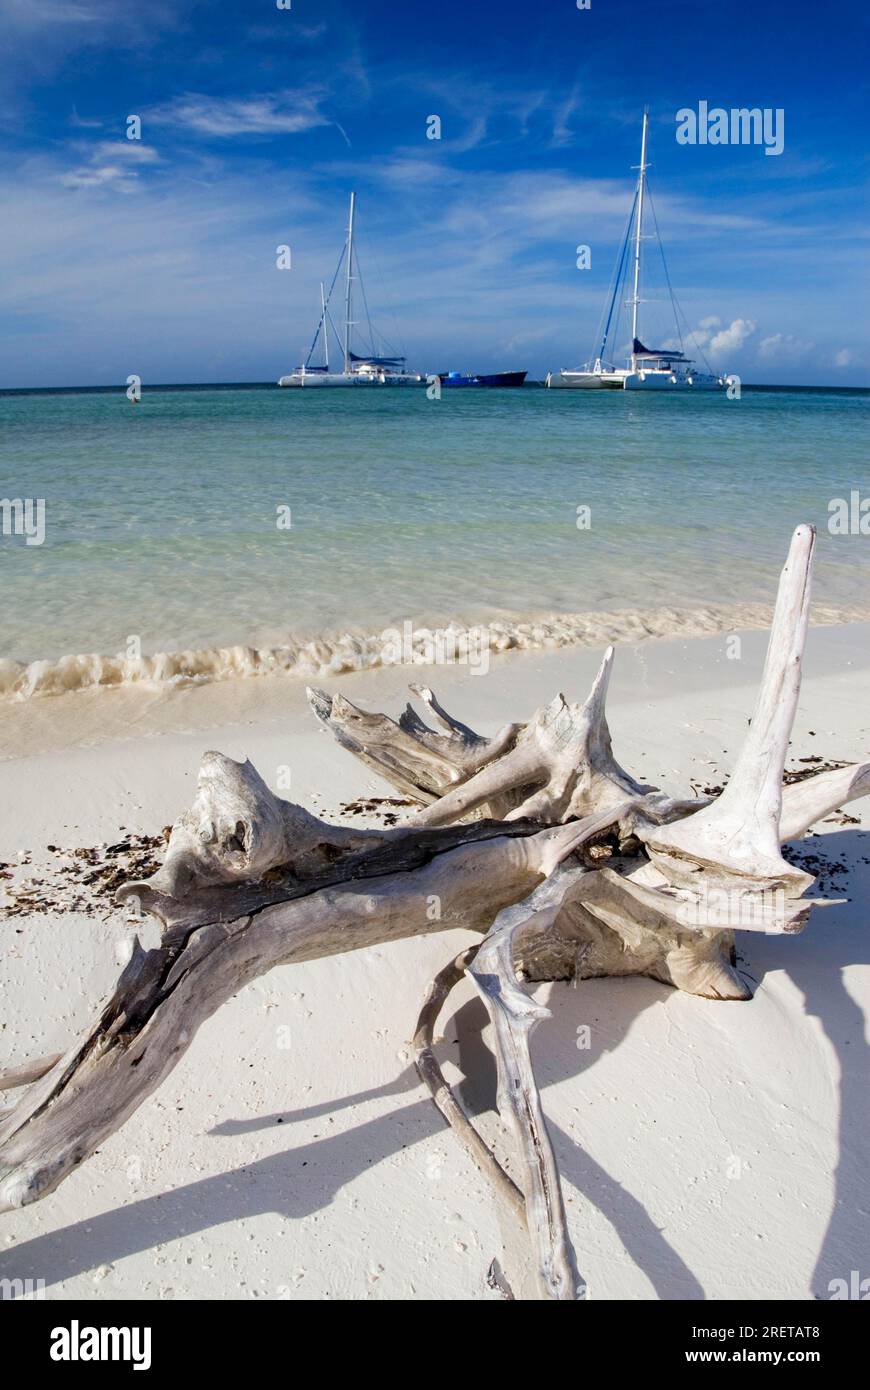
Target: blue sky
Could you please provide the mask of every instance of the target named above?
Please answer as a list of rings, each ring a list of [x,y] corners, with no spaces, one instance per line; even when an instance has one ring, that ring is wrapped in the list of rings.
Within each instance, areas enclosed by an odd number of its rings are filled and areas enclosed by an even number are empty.
[[[434,6],[394,0],[293,0],[289,11],[265,0],[0,0],[0,198],[0,386],[110,384],[137,372],[145,382],[271,380],[299,363],[316,325],[319,279],[330,277],[343,240],[348,191],[358,191],[361,263],[373,319],[419,370],[527,368],[534,377],[588,358],[631,199],[643,104],[651,108],[651,183],[671,275],[688,322],[715,365],[749,381],[866,385],[870,376],[870,335],[867,330],[867,11],[857,0],[826,7],[811,1],[595,0],[585,12],[572,0],[441,0]],[[786,148],[776,157],[753,145],[678,146],[675,115],[702,100],[716,106],[783,108]],[[644,337],[670,339],[668,305],[652,245]],[[127,116],[141,116],[142,141],[126,140]],[[292,270],[276,269],[276,247],[291,246]],[[591,246],[591,270],[576,269],[577,245]],[[442,140],[426,139],[426,118],[441,117]]]

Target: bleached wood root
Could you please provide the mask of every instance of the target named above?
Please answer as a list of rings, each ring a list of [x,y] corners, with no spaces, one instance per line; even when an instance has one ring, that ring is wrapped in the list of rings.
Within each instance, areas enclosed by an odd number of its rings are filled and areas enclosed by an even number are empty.
[[[459,955],[440,971],[427,989],[412,1041],[415,1065],[421,1079],[429,1091],[435,1105],[477,1167],[489,1180],[512,1214],[525,1224],[524,1195],[503,1168],[471,1122],[445,1078],[434,1053],[433,1042],[434,1028],[438,1017],[450,993],[462,979],[478,948],[474,945]]]
[[[732,777],[719,797],[677,800],[636,782],[614,758],[604,707],[613,658],[609,649],[585,705],[570,705],[560,696],[522,725],[496,758],[452,764],[455,785],[428,789],[427,804],[412,824],[450,824],[494,808],[509,821],[515,814],[548,823],[591,814],[629,798],[634,805],[622,829],[622,842],[567,902],[551,936],[539,944],[537,969],[568,973],[585,974],[642,973],[711,998],[747,999],[751,992],[734,967],[734,931],[794,932],[801,929],[812,907],[824,904],[804,897],[814,878],[782,857],[779,844],[804,833],[818,819],[870,790],[870,762],[832,771],[783,787],[783,771],[799,693],[802,655],[806,638],[814,530],[804,525],[795,531],[780,583],[767,657],[754,717]],[[392,720],[377,714],[380,770],[388,777],[406,753],[394,742]],[[405,730],[426,729],[410,709],[403,717]],[[429,708],[438,705],[428,691]],[[450,716],[450,727],[464,728]]]
[[[534,1249],[538,1282],[542,1297],[558,1301],[577,1300],[581,1285],[568,1232],[559,1176],[533,1072],[529,1049],[530,1034],[540,1021],[551,1016],[549,1010],[536,1002],[516,980],[514,952],[516,934],[534,922],[539,931],[551,929],[557,919],[566,887],[585,871],[577,869],[555,874],[522,903],[503,910],[468,968],[493,1022],[498,1070],[498,1107],[503,1119],[513,1130],[520,1156],[527,1225]]]
[[[639,869],[629,861],[583,875],[565,891],[557,918],[550,932],[525,934],[518,948],[518,958],[529,980],[578,979],[643,975],[705,998],[745,1000],[751,997],[751,990],[734,967],[734,936],[731,928],[709,928],[693,920],[690,900],[685,901],[685,922],[679,919],[680,906],[666,883],[646,865]]]
[[[146,952],[137,945],[107,1004],[67,1053],[0,1074],[0,1087],[29,1086],[15,1108],[0,1115],[0,1211],[20,1208],[52,1191],[158,1087],[188,1047],[200,1024],[239,989],[277,964],[296,963],[405,937],[460,927],[486,937],[438,975],[424,1004],[414,1042],[418,1066],[440,1109],[471,1155],[528,1225],[543,1297],[573,1300],[579,1288],[554,1158],[530,1061],[529,1035],[547,1012],[517,983],[517,967],[529,981],[642,974],[712,999],[748,999],[750,990],[733,965],[735,931],[798,931],[819,900],[804,896],[814,879],[782,858],[779,845],[804,833],[814,822],[870,790],[870,760],[782,787],[806,633],[813,532],[802,526],[795,534],[783,575],[755,714],[731,781],[717,798],[676,800],[638,782],[615,761],[604,709],[613,653],[608,650],[587,702],[572,706],[560,695],[525,723],[507,725],[489,741],[446,712],[428,688],[411,687],[446,732],[431,730],[409,706],[398,723],[316,691],[312,707],[344,746],[425,806],[413,820],[390,831],[357,830],[331,825],[273,794],[252,767],[210,752],[203,759],[194,804],[172,828],[165,861],[153,877],[123,885],[161,923],[161,945]],[[464,967],[473,978],[493,1020],[499,1075],[499,1109],[512,1128],[520,1152],[522,1197],[475,1131],[444,1081],[431,1046],[437,1012]]]
[[[372,847],[358,850],[359,832],[349,835],[315,821],[265,792],[249,765],[209,755],[192,815],[178,822],[166,856],[173,870],[126,886],[162,924],[161,947],[145,952],[137,944],[109,1002],[74,1046],[30,1088],[0,1126],[0,1208],[21,1207],[51,1192],[158,1087],[186,1050],[201,1023],[240,988],[276,965],[308,960],[418,934],[459,927],[483,933],[504,905],[522,898],[571,851],[584,832],[575,824],[533,832],[535,827],[487,825],[362,836]],[[271,812],[270,825],[299,825],[298,841],[280,841],[280,834],[261,836],[242,814],[252,795]],[[239,875],[241,854],[276,869],[273,879],[253,884],[228,883],[228,875]],[[223,812],[207,842],[193,832],[219,805]],[[272,861],[290,855],[281,873]]]
[[[558,868],[523,902],[500,912],[482,945],[467,949],[439,973],[428,989],[413,1041],[416,1065],[438,1108],[472,1158],[517,1215],[524,1216],[535,1249],[538,1284],[544,1299],[575,1300],[580,1286],[567,1229],[557,1169],[530,1061],[529,1035],[539,1021],[550,1016],[549,1010],[536,1003],[517,983],[515,953],[518,934],[549,937],[566,898],[590,871],[582,867]],[[518,1146],[523,1182],[523,1196],[473,1127],[446,1082],[432,1050],[433,1026],[447,997],[466,970],[477,987],[493,1022],[499,1081],[498,1106],[503,1120],[511,1127]],[[603,811],[578,823],[573,853],[617,825],[631,810],[631,802],[614,809]]]
[[[203,754],[194,803],[173,825],[165,859],[161,869],[147,881],[132,881],[124,886],[119,897],[132,897],[147,889],[170,898],[182,898],[199,888],[261,880],[266,873],[280,866],[290,866],[298,877],[323,869],[339,855],[369,848],[395,837],[389,833],[330,826],[297,805],[274,796],[250,762],[240,764],[215,751]]]
[[[608,648],[589,697],[583,705],[569,704],[561,694],[537,713],[521,730],[512,748],[419,814],[418,823],[445,824],[460,820],[484,806],[498,807],[506,819],[529,817],[547,824],[582,817],[654,791],[631,778],[614,759],[604,708],[613,659],[613,648]]]
[[[316,688],[308,688],[309,703],[316,717],[330,729],[338,742],[401,791],[424,803],[433,802],[452,786],[471,777],[488,763],[500,757],[514,745],[522,725],[508,724],[490,741],[446,713],[428,687],[413,685],[409,688],[419,696],[448,732],[442,735],[428,727],[409,703],[397,723],[384,714],[365,712],[340,695],[331,696]],[[494,818],[500,818],[496,806],[489,811]]]
[[[561,694],[522,724],[507,724],[491,742],[483,739],[446,714],[429,689],[411,687],[451,730],[448,737],[431,731],[408,705],[397,725],[384,714],[366,714],[339,696],[331,697],[319,691],[308,691],[314,713],[331,729],[338,741],[399,788],[430,804],[415,818],[418,824],[445,824],[484,814],[499,818],[533,818],[547,824],[579,817],[655,790],[636,782],[614,759],[604,705],[613,662],[613,647],[607,649],[588,700],[583,705],[569,704]]]

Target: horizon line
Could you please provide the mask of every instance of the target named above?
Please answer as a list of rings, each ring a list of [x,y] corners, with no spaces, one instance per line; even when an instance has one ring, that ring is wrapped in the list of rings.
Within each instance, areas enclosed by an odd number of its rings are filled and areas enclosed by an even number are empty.
[[[254,380],[187,382],[155,382],[141,388],[143,396],[146,392],[181,390],[232,389],[279,389],[276,381]],[[127,382],[119,383],[52,386],[24,386],[0,387],[0,396],[40,394],[85,393],[100,393],[109,394],[115,392],[126,394]],[[847,393],[870,393],[870,385],[831,385],[815,383],[765,383],[741,381],[741,389],[753,391],[825,391]],[[524,383],[524,387],[544,387],[544,379],[531,378]]]

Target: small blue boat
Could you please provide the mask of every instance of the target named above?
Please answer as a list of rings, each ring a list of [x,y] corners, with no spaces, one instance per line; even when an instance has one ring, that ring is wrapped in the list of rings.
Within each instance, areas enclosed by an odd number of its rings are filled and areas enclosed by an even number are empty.
[[[527,372],[521,372],[505,372],[486,375],[469,375],[457,372],[443,373],[439,375],[442,386],[454,388],[477,387],[504,388],[523,387]]]

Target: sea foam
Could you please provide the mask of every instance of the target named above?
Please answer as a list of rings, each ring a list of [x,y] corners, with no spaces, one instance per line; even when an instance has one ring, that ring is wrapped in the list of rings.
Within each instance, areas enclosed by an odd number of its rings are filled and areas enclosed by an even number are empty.
[[[454,622],[438,628],[414,625],[410,642],[397,660],[394,641],[387,640],[387,633],[335,633],[268,646],[245,645],[165,651],[132,659],[125,655],[76,654],[24,663],[0,658],[0,700],[19,701],[89,689],[139,685],[158,689],[280,673],[306,678],[331,676],[404,663],[422,666],[444,664],[431,654],[467,650],[493,653],[641,642],[651,639],[689,638],[768,627],[773,613],[769,605],[756,604],[725,608],[627,610],[494,619],[472,625]],[[870,620],[870,610],[818,605],[813,608],[813,623],[828,625]]]

